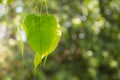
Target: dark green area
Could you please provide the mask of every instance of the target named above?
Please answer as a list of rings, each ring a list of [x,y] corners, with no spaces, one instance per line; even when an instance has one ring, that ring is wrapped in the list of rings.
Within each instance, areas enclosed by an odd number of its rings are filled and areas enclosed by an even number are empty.
[[[62,29],[62,37],[60,42],[57,48],[48,58],[45,66],[41,65],[40,65],[38,70],[37,71],[36,79],[35,80],[120,80],[120,25],[120,0],[49,0],[47,1],[49,13],[54,15],[57,19]],[[33,13],[38,14],[38,10],[35,8],[36,2],[30,3],[31,0],[17,0],[12,2],[8,5],[9,9],[7,15],[4,15],[0,17],[0,30],[3,23],[7,20],[8,22],[7,34],[4,39],[0,39],[0,66],[1,64],[0,71],[0,80],[34,80],[33,70],[33,63],[34,53],[30,47],[27,42],[25,42],[24,51],[24,68],[21,58],[21,54],[18,45],[19,44],[11,45],[13,43],[13,39],[17,44],[16,39],[16,27],[20,26],[22,22],[24,18],[22,13],[17,13],[16,10],[20,5],[26,11],[23,13]],[[3,52],[4,49],[7,50],[4,54],[9,54],[9,57],[1,56]],[[46,13],[45,6],[43,8],[43,13]],[[3,64],[2,58],[5,57],[5,60]],[[19,25],[20,20],[21,22]]]

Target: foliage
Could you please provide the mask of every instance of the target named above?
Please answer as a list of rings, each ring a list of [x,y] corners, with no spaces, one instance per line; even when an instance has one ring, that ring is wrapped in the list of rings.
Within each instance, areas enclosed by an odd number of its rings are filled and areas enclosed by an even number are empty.
[[[61,33],[60,26],[59,28],[56,20],[52,15],[49,15],[51,14],[37,16],[33,14],[31,14],[26,17],[23,25],[27,36],[28,41],[31,46],[36,53],[36,56],[34,62],[35,68],[37,68],[37,67],[41,62],[43,58],[48,56],[57,46],[58,43],[60,39]]]
[[[47,1],[49,13],[54,15],[62,27],[63,34],[59,45],[57,48],[50,57],[49,56],[45,66],[39,66],[40,69],[39,69],[37,73],[36,80],[120,80],[120,70],[119,72],[120,66],[120,53],[119,55],[120,49],[119,50],[120,44],[120,14],[119,16],[120,10],[120,1],[118,0],[49,0],[51,1]],[[20,25],[23,21],[23,10],[26,10],[25,14],[28,13],[37,13],[36,11],[35,5],[36,3],[29,0],[16,0],[7,5],[9,7],[6,15],[0,15],[0,36],[2,31],[6,33],[4,37],[0,37],[0,54],[1,56],[0,61],[1,67],[0,76],[1,80],[33,80],[34,78],[31,63],[33,63],[33,52],[28,44],[25,39],[25,36],[22,36],[23,40],[25,43],[25,49],[24,51],[25,55],[23,59],[25,58],[24,63],[24,69],[23,67],[23,63],[21,63],[21,56],[19,51],[19,47],[17,47],[16,31],[16,27],[19,27]],[[6,24],[6,20],[8,26],[9,27],[5,28]],[[44,6],[43,8],[43,12],[46,12]],[[23,30],[21,33],[24,34]]]

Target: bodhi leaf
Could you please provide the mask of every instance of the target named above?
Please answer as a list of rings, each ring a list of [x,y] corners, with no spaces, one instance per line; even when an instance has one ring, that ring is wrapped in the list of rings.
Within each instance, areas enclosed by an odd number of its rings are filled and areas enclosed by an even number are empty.
[[[52,42],[55,35],[55,32],[57,28],[57,23],[55,19],[50,15],[37,16],[33,14],[29,15],[25,18],[24,24],[24,28],[27,35],[28,42],[36,53],[42,54],[46,52],[49,48],[50,47]]]
[[[60,26],[59,28],[56,20],[52,15],[48,14],[40,16],[37,16],[33,14],[31,14],[26,17],[23,25],[26,33],[27,35],[28,42],[32,48],[36,53],[36,55],[34,61],[34,66],[37,67],[38,65],[44,57],[46,57],[56,48],[58,43],[60,39],[61,33]]]

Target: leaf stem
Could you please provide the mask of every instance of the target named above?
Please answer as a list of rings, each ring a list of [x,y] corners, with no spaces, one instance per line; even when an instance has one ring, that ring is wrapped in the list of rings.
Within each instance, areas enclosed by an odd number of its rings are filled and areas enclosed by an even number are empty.
[[[46,1],[46,14],[48,14],[48,9],[47,0]]]
[[[42,10],[43,4],[43,0],[41,0],[40,4],[41,2],[40,11],[40,15],[42,15]]]

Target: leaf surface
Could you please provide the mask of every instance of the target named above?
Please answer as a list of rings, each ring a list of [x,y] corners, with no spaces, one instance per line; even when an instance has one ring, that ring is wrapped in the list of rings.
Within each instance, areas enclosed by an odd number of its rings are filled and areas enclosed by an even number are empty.
[[[34,66],[37,67],[40,63],[43,58],[48,56],[57,46],[60,39],[61,34],[61,30],[57,23],[56,19],[51,15],[50,14],[39,16],[33,15],[35,14],[31,14],[27,16],[24,21],[24,29],[27,35],[27,38],[28,42],[32,48],[36,53],[34,61]]]

